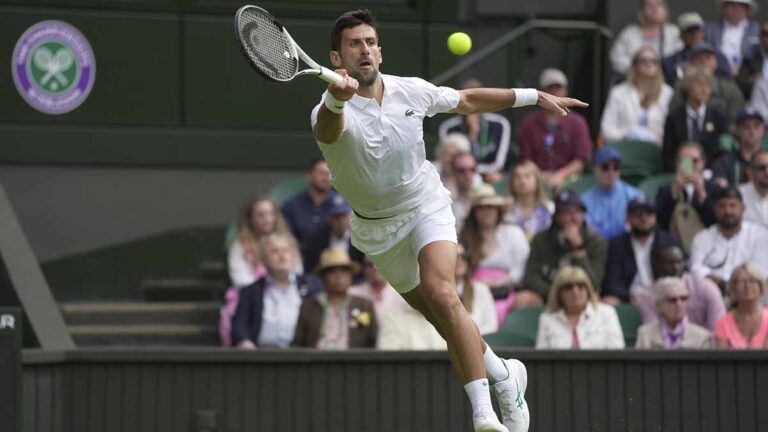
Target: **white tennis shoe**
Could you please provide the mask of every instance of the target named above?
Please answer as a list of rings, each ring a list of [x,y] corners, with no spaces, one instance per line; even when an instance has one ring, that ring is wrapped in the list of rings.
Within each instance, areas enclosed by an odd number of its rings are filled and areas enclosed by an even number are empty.
[[[493,410],[489,410],[488,412],[483,411],[479,411],[473,414],[473,423],[475,432],[509,432],[509,430],[502,424],[498,421],[497,416]]]
[[[503,361],[509,373],[509,377],[505,380],[497,383],[492,386],[493,391],[498,401],[502,416],[502,422],[510,432],[527,432],[529,428],[530,418],[529,409],[526,401],[524,397],[527,386],[527,371],[523,363],[518,360],[512,359],[504,359]]]

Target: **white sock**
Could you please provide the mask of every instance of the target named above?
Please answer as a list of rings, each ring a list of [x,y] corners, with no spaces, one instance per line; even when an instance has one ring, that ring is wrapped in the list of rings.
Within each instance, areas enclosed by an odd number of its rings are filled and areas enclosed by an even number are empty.
[[[478,380],[472,381],[464,385],[465,390],[472,406],[472,412],[475,413],[481,411],[488,411],[493,412],[489,388],[489,384],[487,379],[483,378]]]
[[[486,350],[483,355],[484,365],[488,376],[491,382],[495,384],[495,383],[506,380],[509,376],[509,372],[502,359],[497,356],[487,344],[486,346]]]

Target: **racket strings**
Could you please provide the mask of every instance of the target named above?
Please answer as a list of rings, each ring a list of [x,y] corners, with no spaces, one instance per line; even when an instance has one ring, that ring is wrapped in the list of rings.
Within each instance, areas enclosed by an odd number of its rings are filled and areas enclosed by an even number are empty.
[[[282,29],[273,18],[253,10],[246,10],[240,16],[238,24],[241,39],[246,52],[252,61],[264,74],[273,79],[281,81],[292,79],[298,71],[299,64],[290,41],[284,34]]]

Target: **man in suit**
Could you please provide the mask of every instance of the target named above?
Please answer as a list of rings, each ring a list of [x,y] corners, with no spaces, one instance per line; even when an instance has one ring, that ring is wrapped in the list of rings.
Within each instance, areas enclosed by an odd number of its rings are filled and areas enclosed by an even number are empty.
[[[664,131],[664,140],[662,148],[662,160],[664,171],[669,172],[675,172],[675,156],[682,143],[691,141],[700,143],[704,150],[707,161],[711,161],[720,154],[719,143],[719,136],[728,130],[728,123],[725,115],[709,102],[712,94],[712,80],[709,72],[700,68],[693,67],[688,69],[682,80],[678,84],[681,94],[685,101],[684,105],[673,111],[670,105],[671,110],[666,120]]]
[[[327,211],[326,219],[327,223],[306,239],[302,253],[304,267],[305,271],[310,271],[317,266],[322,251],[329,248],[333,248],[342,250],[348,254],[354,262],[361,266],[364,256],[365,255],[351,244],[350,222],[352,210],[346,201],[342,196],[337,194],[332,199]],[[361,276],[355,281],[363,280]]]
[[[292,341],[302,299],[310,298],[321,290],[320,282],[314,277],[295,274],[297,252],[295,242],[291,236],[286,234],[275,233],[262,238],[259,243],[259,250],[267,270],[267,275],[240,290],[238,306],[232,321],[232,345],[245,349],[254,349],[258,347],[287,348]]]
[[[736,79],[737,83],[748,100],[751,97],[754,85],[757,80],[761,78],[768,78],[768,49],[768,20],[763,22],[760,28],[760,44],[754,46],[752,50],[751,55],[746,58],[742,64]]]
[[[636,348],[643,349],[703,349],[711,347],[711,334],[708,330],[689,321],[687,315],[687,308],[689,297],[688,289],[680,278],[668,277],[658,280],[653,287],[656,295],[656,305],[660,319],[652,323],[645,324],[638,329]]]
[[[723,19],[707,23],[705,35],[705,40],[716,47],[725,54],[731,65],[732,76],[736,76],[744,58],[748,56],[754,45],[758,44],[758,37],[760,30],[758,23],[748,18],[757,11],[757,5],[754,0],[719,0]]]
[[[320,276],[324,286],[323,292],[312,298],[305,300],[301,306],[292,345],[296,347],[310,347],[328,350],[345,350],[351,348],[375,348],[378,326],[373,304],[369,300],[349,294],[348,291],[352,281],[352,274],[359,272],[359,266],[349,258],[346,252],[338,249],[327,249],[322,252],[319,263],[314,272]]]
[[[602,284],[603,301],[613,305],[629,302],[636,292],[650,289],[654,279],[651,259],[652,251],[678,242],[668,232],[657,229],[656,224],[655,206],[646,197],[640,197],[632,200],[627,207],[627,222],[630,227],[630,231],[610,241],[605,275]]]

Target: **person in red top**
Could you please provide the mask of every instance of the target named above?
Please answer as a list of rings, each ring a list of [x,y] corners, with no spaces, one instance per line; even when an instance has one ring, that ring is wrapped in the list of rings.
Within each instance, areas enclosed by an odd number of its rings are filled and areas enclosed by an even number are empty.
[[[582,173],[591,157],[592,142],[587,123],[583,116],[572,111],[565,116],[558,116],[541,109],[537,109],[524,116],[517,129],[517,140],[520,150],[520,161],[532,160],[542,172],[542,177],[552,189],[557,190],[564,181]],[[539,89],[561,97],[568,96],[568,82],[564,73],[558,69],[548,68],[540,74]]]

